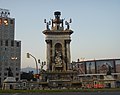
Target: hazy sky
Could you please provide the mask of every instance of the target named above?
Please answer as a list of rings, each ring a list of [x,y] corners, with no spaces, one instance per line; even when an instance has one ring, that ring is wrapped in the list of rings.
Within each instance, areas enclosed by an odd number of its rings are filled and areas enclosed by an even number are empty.
[[[64,20],[69,20],[69,18],[72,18],[71,28],[74,32],[71,37],[72,37],[71,48],[71,52],[72,60],[75,61],[79,58],[79,59],[83,57],[87,60],[87,59],[91,59],[112,58],[120,58],[120,0],[0,0],[0,8],[7,9],[9,9],[11,13],[10,17],[15,18],[16,22],[15,29],[15,39],[17,40],[21,40],[22,44],[21,49],[22,47],[21,55],[22,53],[22,61],[21,63],[22,67],[28,67],[26,66],[35,67],[35,63],[33,58],[27,59],[26,56],[27,51],[42,61],[46,61],[46,54],[45,49],[46,51],[45,37],[42,33],[42,32],[45,28],[44,19],[50,20],[50,18],[54,18],[53,12],[57,11],[61,11],[62,15],[61,17],[66,19]]]

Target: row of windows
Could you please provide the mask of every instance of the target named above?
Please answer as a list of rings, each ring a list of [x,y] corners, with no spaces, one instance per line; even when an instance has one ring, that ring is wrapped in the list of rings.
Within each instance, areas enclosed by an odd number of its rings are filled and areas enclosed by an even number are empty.
[[[20,42],[14,43],[14,40],[11,40],[11,45],[12,47],[16,44],[17,47],[20,47]],[[9,44],[7,39],[5,42],[5,46],[8,46]],[[0,45],[3,46],[3,42],[2,40]]]
[[[4,19],[0,18],[0,25],[5,24],[3,25],[8,25],[9,23],[8,19]],[[14,20],[10,20],[10,24],[14,24]]]
[[[9,58],[3,58],[3,57],[0,57],[0,61],[4,61],[4,64],[2,64],[0,63],[0,72],[3,69],[1,68],[2,66],[9,66],[9,64],[7,62],[9,62],[10,61]],[[12,61],[17,61],[18,62],[10,63],[11,66],[15,66],[17,67],[20,66],[20,63],[18,63],[20,60],[19,60],[19,57],[12,57],[10,58]],[[15,69],[18,70],[18,69]],[[5,60],[4,59],[5,59]],[[7,60],[7,61],[6,61]]]
[[[17,69],[16,67],[16,71],[19,71],[18,67]],[[7,71],[8,68],[3,69]],[[2,71],[2,68],[0,68],[0,71]]]
[[[4,76],[7,76],[7,73],[4,73]],[[19,73],[16,73],[16,76],[19,76]],[[0,77],[2,75],[0,72]]]

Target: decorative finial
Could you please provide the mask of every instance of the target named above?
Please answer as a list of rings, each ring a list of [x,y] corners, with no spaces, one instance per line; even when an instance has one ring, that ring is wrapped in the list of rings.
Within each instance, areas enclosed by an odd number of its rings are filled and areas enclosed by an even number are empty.
[[[51,25],[51,22],[49,20],[47,23],[46,19],[44,19],[44,23],[46,23],[46,29],[49,30],[49,25]]]
[[[58,19],[60,18],[61,12],[57,11],[55,13],[54,11],[55,18]]]
[[[67,29],[70,29],[70,23],[72,23],[72,19],[70,17],[69,21],[65,21],[65,25],[67,25]]]
[[[0,7],[0,16],[3,17],[8,17],[10,14],[9,10],[5,9],[1,9]]]

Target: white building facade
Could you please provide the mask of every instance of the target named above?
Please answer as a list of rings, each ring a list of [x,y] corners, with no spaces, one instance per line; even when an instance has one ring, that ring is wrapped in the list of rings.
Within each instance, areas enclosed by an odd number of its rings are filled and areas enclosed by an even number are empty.
[[[11,68],[14,78],[15,76],[16,81],[20,80],[20,76],[21,60],[21,41],[14,40],[16,39],[14,38],[15,32],[15,20],[14,18],[10,18],[10,14],[9,10],[4,9],[0,9],[0,85],[1,87],[3,82],[8,76],[8,70],[6,69]]]

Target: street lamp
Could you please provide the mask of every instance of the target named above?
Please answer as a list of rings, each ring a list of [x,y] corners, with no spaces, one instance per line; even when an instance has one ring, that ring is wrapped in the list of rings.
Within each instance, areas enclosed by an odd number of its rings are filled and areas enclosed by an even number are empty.
[[[46,64],[45,60],[44,62],[40,62],[40,58],[38,61],[38,62],[40,65],[39,73],[41,76],[39,77],[39,81],[42,80],[42,77],[41,73],[43,69],[43,68]]]
[[[44,62],[40,62],[40,58],[38,61],[38,62],[40,65],[40,72],[43,68],[45,64],[46,66],[46,64],[45,60]]]
[[[36,74],[38,74],[38,67],[37,60],[32,54],[28,53],[27,54],[27,58],[30,58],[30,55],[33,59],[34,58],[36,65]]]

